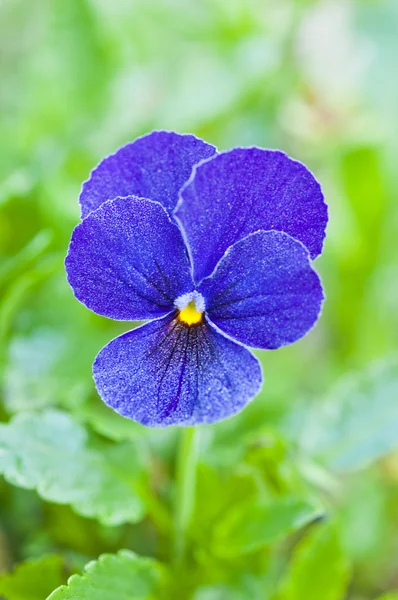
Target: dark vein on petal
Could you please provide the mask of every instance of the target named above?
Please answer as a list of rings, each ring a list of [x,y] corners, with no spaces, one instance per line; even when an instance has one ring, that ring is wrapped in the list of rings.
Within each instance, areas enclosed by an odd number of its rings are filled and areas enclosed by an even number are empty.
[[[178,388],[175,397],[170,403],[167,407],[162,415],[162,418],[165,418],[170,415],[170,413],[174,411],[178,405],[184,375],[186,367],[186,358],[187,350],[189,342],[190,334],[190,327],[186,331],[186,335],[184,351],[181,354],[179,361],[181,365],[181,359],[184,355],[182,362],[180,374],[179,373]]]
[[[213,301],[220,297],[223,297],[233,289],[240,283],[241,283],[241,279],[236,279],[236,280],[231,283],[231,284],[224,288],[218,293],[214,296],[212,297],[212,301]]]
[[[111,263],[108,258],[103,258],[106,265],[115,284],[116,283],[121,282],[126,288],[131,289],[134,283],[126,281],[125,276],[121,274],[120,269],[116,265]],[[165,308],[169,308],[170,304],[161,304],[153,299],[143,294],[139,291],[133,287],[133,292],[141,299],[162,309]],[[91,274],[86,274],[86,279],[92,281],[97,287],[98,283],[98,279],[91,276]],[[163,295],[172,305],[172,300],[168,298],[163,293]],[[141,276],[142,274],[138,270],[137,271]],[[155,289],[157,287],[153,286]]]
[[[171,287],[169,283],[167,278],[161,269],[159,265],[157,260],[155,260],[155,265],[162,280],[168,292],[171,296],[174,296],[174,292]]]
[[[170,353],[170,355],[166,363],[166,366],[163,372],[159,381],[157,400],[157,406],[158,408],[161,401],[160,397],[161,387],[163,383],[165,377],[171,365],[171,362],[173,358],[179,343],[181,337],[184,332],[184,328],[181,328],[176,339],[173,347]],[[161,417],[164,411],[160,413],[160,417]]]
[[[195,398],[198,409],[197,411],[200,415],[202,409],[200,400],[199,387],[200,362],[199,357],[199,331],[195,330],[196,335],[195,344],[196,365],[195,378],[196,396]],[[194,412],[195,406],[193,404],[193,409],[191,415],[192,416]]]
[[[171,297],[159,287],[144,273],[139,270],[135,265],[130,265],[133,269],[155,289],[164,297],[170,302],[173,303],[173,298]]]
[[[230,376],[226,373],[224,365],[220,358],[218,353],[216,352],[209,339],[204,335],[203,334],[203,339],[207,345],[208,348],[212,359],[213,360],[219,365],[220,369],[220,373],[224,373],[224,377],[226,378],[227,384],[229,386],[231,386],[231,383]],[[212,335],[221,335],[216,332]]]
[[[161,339],[158,344],[155,345],[152,350],[145,354],[145,358],[150,358],[155,352],[161,348],[172,335],[179,324],[176,320],[172,325],[172,327],[167,332]],[[158,332],[161,328],[159,326]]]

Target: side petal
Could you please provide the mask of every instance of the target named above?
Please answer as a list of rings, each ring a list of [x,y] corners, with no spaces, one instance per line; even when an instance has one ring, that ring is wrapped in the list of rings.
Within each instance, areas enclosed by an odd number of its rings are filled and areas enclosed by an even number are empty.
[[[205,322],[200,325],[188,327],[179,321],[172,314],[144,325],[113,340],[100,351],[92,367],[97,389],[104,402],[122,415],[148,426],[189,425],[214,422],[227,417],[241,410],[259,391],[261,384],[261,369],[257,360],[248,350],[218,333]]]
[[[181,199],[176,211],[176,216],[184,228],[189,244],[193,261],[196,282],[210,275],[226,250],[237,241],[258,230],[273,230],[282,231],[299,240],[309,249],[312,259],[321,253],[327,220],[327,209],[320,186],[308,169],[302,164],[291,159],[284,152],[252,148],[239,148],[220,154],[197,166],[189,182],[181,192]]]
[[[167,314],[174,306],[174,300],[180,295],[191,291],[193,286],[188,255],[180,231],[160,204],[150,200],[128,197],[108,201],[82,221],[74,230],[65,263],[68,279],[76,298],[96,313],[110,318],[122,320],[147,319]]]
[[[194,165],[202,160],[211,156],[216,152],[215,148],[192,135],[163,131],[155,131],[121,147],[118,151],[104,159],[92,172],[88,181],[84,183],[80,194],[81,214],[83,218],[96,209],[105,201],[119,197],[135,195],[157,201],[169,212],[173,210],[177,202],[180,188],[189,179]]]
[[[272,231],[264,232],[260,231],[246,237],[229,248],[211,276],[203,281],[199,290],[205,298],[208,316],[219,329],[243,344],[259,348],[274,349],[294,342],[306,334],[316,321],[319,315],[323,298],[323,293],[319,277],[311,267],[308,251],[301,243],[284,233]]]

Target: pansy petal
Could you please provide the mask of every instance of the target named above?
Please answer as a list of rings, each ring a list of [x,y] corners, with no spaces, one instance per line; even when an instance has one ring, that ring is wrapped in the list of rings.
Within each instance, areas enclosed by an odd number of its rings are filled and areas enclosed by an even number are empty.
[[[105,201],[119,197],[134,195],[157,201],[169,211],[173,211],[178,199],[178,193],[183,184],[189,179],[194,165],[202,160],[211,156],[216,152],[215,148],[192,135],[161,131],[155,131],[136,140],[122,147],[115,153],[104,159],[92,172],[88,181],[84,183],[80,197],[82,218],[86,217],[90,212],[96,209]]]
[[[214,422],[227,417],[241,410],[259,391],[261,384],[261,369],[257,360],[246,348],[231,341],[216,331],[206,323],[190,327],[178,321],[174,313],[146,324],[113,340],[100,351],[92,367],[97,389],[104,402],[122,415],[148,426],[189,425]]]
[[[159,203],[140,198],[128,197],[108,201],[82,221],[74,230],[65,263],[69,282],[77,299],[95,312],[110,318],[123,320],[144,319],[156,317],[166,314],[174,308],[174,300],[184,293],[190,292],[193,286],[188,255],[179,229]]]
[[[246,237],[229,248],[211,276],[203,281],[199,289],[205,298],[209,318],[222,331],[241,343],[258,348],[274,349],[294,342],[306,334],[318,318],[323,298],[323,293],[319,277],[311,267],[308,251],[301,243],[284,233],[272,231],[260,231]]]
[[[275,230],[287,233],[304,244],[314,259],[321,252],[327,220],[327,209],[320,186],[308,169],[302,164],[291,159],[284,152],[255,148],[239,148],[220,154],[197,166],[190,181],[182,191],[176,215],[185,230],[193,260],[196,282],[210,275],[228,247],[249,234],[259,230]]]

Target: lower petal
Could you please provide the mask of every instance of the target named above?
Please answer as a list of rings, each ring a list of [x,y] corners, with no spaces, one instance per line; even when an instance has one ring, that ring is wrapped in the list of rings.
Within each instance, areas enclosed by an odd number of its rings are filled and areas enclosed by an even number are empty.
[[[94,378],[98,392],[106,404],[122,415],[148,426],[191,425],[215,422],[237,413],[259,392],[262,379],[260,366],[256,358],[244,347],[235,343],[216,331],[206,322],[193,326],[189,326],[177,320],[173,313],[164,318],[148,323],[113,340],[99,352],[93,366]]]

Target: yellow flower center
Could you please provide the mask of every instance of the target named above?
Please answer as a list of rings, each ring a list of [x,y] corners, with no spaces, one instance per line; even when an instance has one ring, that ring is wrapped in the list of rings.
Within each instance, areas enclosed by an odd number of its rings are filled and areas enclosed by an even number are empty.
[[[184,309],[180,310],[178,316],[178,320],[185,323],[190,326],[198,324],[202,322],[203,316],[203,312],[197,311],[195,303],[192,299]]]

